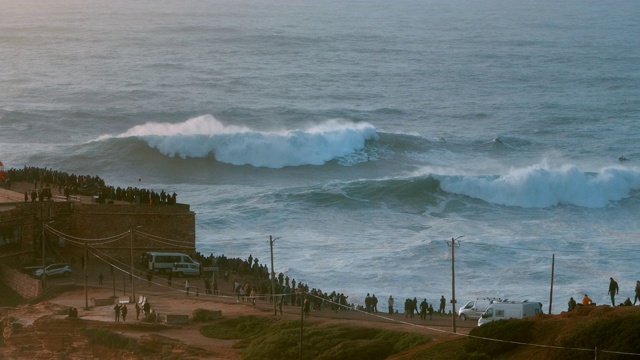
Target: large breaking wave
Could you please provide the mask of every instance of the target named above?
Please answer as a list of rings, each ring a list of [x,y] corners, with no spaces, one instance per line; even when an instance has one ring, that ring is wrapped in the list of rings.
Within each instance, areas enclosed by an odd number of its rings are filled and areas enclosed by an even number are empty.
[[[612,202],[618,201],[630,196],[631,192],[640,190],[640,169],[619,166],[603,168],[596,172],[584,172],[572,165],[567,165],[556,168],[551,168],[544,164],[539,164],[528,167],[513,169],[505,175],[483,176],[433,176],[441,182],[440,187],[446,192],[460,194],[479,199],[496,204],[529,208],[542,208],[560,205],[569,205],[592,208],[601,208]]]
[[[359,149],[364,148],[366,140],[379,138],[376,129],[370,124],[362,122],[358,123],[342,120],[329,120],[321,124],[310,126],[304,129],[275,131],[259,131],[240,126],[226,125],[209,115],[204,115],[179,123],[164,123],[150,122],[136,126],[121,134],[114,136],[119,138],[137,137],[167,156],[187,158],[198,158],[213,155],[217,161],[237,165],[251,165],[257,167],[280,168],[290,166],[313,165],[321,165],[334,159],[348,155]],[[103,136],[100,141],[113,136]]]

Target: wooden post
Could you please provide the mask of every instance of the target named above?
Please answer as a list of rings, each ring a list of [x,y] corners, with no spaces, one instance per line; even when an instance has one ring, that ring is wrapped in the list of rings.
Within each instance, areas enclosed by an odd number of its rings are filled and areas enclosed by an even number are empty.
[[[465,235],[463,235],[456,238],[452,238],[451,242],[452,256],[452,297],[451,301],[452,305],[452,329],[453,333],[456,333],[456,320],[457,316],[456,312],[455,287],[455,251],[456,241]]]
[[[455,299],[455,240],[453,237],[451,246],[452,252],[452,300],[451,298],[452,306],[452,323],[453,333],[456,333],[456,322]]]
[[[301,318],[300,337],[300,343],[299,356],[299,360],[303,359],[302,358],[303,346],[303,333],[304,313],[304,289],[303,289],[300,295],[302,296],[301,305]]]
[[[88,263],[88,256],[87,258],[88,253],[87,246],[87,242],[85,242],[84,245],[84,273],[85,277],[84,281],[85,299],[85,309],[89,309],[88,302],[88,283],[87,285],[88,279],[88,275],[87,271]]]
[[[41,239],[42,245],[42,275],[41,275],[43,291],[46,287],[46,275],[45,271],[46,267],[45,258],[45,225],[44,218],[42,215],[42,235]]]
[[[550,300],[548,314],[551,314],[552,312],[553,291],[554,279],[555,256],[555,254],[552,254],[552,260],[551,279],[550,298]]]
[[[130,275],[132,292],[132,296],[133,302],[136,302],[135,286],[134,265],[133,247],[134,237],[134,228],[131,229],[130,244]]]
[[[274,315],[277,315],[276,301],[275,284],[275,273],[274,269],[273,250],[273,243],[275,239],[274,240],[270,234],[269,240],[270,244],[271,260],[271,274],[272,292],[272,296],[271,296],[273,304],[274,311]]]

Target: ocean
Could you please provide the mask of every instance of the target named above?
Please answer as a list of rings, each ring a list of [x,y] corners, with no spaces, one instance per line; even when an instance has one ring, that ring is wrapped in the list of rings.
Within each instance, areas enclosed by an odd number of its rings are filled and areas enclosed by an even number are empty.
[[[640,27],[637,1],[537,1],[533,2],[448,0],[348,1],[326,0],[192,0],[188,1],[4,0],[0,3],[0,157],[6,168],[45,167],[81,175],[97,175],[113,186],[134,186],[173,192],[196,213],[196,247],[203,254],[258,258],[260,263],[270,265],[269,237],[273,237],[275,271],[329,293],[344,292],[352,303],[362,304],[367,293],[376,294],[383,309],[390,294],[401,304],[405,298],[452,299],[452,267],[455,263],[455,293],[459,305],[484,296],[541,302],[546,313],[550,303],[552,261],[555,257],[552,313],[564,311],[570,296],[578,300],[586,293],[597,303],[610,303],[607,293],[610,276],[620,283],[618,302],[632,296],[638,272],[640,195]],[[450,240],[457,239],[453,263]]]

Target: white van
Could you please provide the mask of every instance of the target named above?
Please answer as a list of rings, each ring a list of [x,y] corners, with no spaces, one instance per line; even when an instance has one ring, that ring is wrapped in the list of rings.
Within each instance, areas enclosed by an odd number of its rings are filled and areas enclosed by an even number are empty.
[[[524,302],[508,301],[496,302],[492,303],[482,315],[478,321],[478,326],[494,321],[513,318],[521,319],[523,318],[532,317],[542,313],[542,304],[538,302],[532,303],[525,300]]]
[[[172,271],[175,263],[190,263],[197,264],[199,268],[200,264],[195,261],[188,255],[181,253],[159,252],[148,252],[144,254],[145,258],[145,262],[147,262],[148,266],[148,270],[155,272],[168,272]]]
[[[473,319],[479,319],[481,316],[493,302],[501,302],[502,300],[498,298],[492,298],[487,297],[483,298],[478,298],[469,302],[458,310],[458,315],[462,320]]]

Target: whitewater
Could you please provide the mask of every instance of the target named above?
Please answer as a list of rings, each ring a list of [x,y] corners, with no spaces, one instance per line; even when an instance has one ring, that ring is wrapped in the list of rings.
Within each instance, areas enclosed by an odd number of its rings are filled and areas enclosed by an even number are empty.
[[[383,309],[390,294],[401,304],[405,298],[426,298],[430,304],[451,296],[452,241],[455,237],[455,291],[459,306],[474,298],[488,296],[542,302],[544,311],[563,312],[569,297],[580,298],[586,293],[597,303],[608,303],[609,276],[620,283],[618,303],[631,296],[639,274],[637,264],[640,204],[639,130],[640,102],[640,41],[634,1],[619,1],[615,7],[591,1],[581,4],[543,1],[525,5],[493,0],[480,4],[464,1],[337,2],[200,1],[183,3],[71,1],[7,1],[0,2],[0,61],[7,71],[0,72],[0,159],[7,168],[27,166],[45,167],[77,174],[97,175],[113,186],[136,186],[173,192],[196,213],[196,247],[201,253],[255,259],[269,265],[269,236],[273,237],[275,270],[326,292],[345,292],[351,302],[362,303],[367,293],[375,293]],[[550,299],[552,258],[555,272],[553,294]]]

